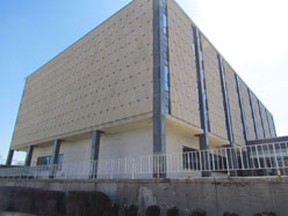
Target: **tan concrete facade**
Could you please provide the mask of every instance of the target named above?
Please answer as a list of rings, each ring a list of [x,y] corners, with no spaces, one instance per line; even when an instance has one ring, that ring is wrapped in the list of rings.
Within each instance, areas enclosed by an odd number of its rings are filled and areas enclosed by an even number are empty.
[[[193,38],[193,32],[191,27],[192,21],[188,17],[183,14],[183,12],[174,1],[168,1],[167,11],[168,17],[168,30],[169,38],[168,36],[169,56],[170,80],[170,91],[171,111],[171,115],[178,119],[186,122],[196,127],[200,127],[199,110],[199,103],[198,94],[196,73],[195,56],[192,47],[194,39]]]
[[[208,110],[210,126],[210,133],[220,137],[227,140],[227,130],[225,122],[225,112],[223,100],[223,96],[221,86],[219,67],[217,52],[210,42],[202,35],[202,45],[204,64],[204,71],[206,83],[207,98],[208,104]]]
[[[157,45],[153,38],[154,31],[153,22],[153,0],[135,0],[64,51],[27,78],[24,92],[12,142],[11,149],[25,150],[28,146],[35,145],[32,160],[35,164],[39,157],[51,155],[53,140],[62,139],[60,153],[64,154],[64,163],[80,162],[84,160],[89,160],[92,140],[91,135],[94,130],[102,131],[99,152],[99,158],[104,160],[116,158],[153,154],[153,103],[155,80],[153,80],[155,55],[153,47]],[[235,145],[245,145],[248,140],[263,139],[264,135],[268,138],[276,136],[273,118],[271,114],[253,93],[249,94],[250,88],[239,78],[239,90],[237,86],[236,74],[232,67],[224,60],[223,66],[225,78],[228,107],[224,99],[225,95],[220,70],[219,56],[221,55],[204,35],[200,31],[201,56],[207,104],[208,131],[209,147],[214,148],[230,144]],[[200,142],[199,135],[203,134],[203,126],[201,122],[199,91],[199,79],[194,29],[197,27],[177,4],[174,0],[167,0],[168,59],[169,71],[169,98],[170,110],[166,115],[166,153],[182,152],[184,146],[199,150]],[[233,138],[232,144],[228,137],[228,117],[231,118],[231,131]],[[229,108],[230,113],[225,112]],[[246,130],[246,140],[244,134]]]
[[[17,148],[27,145],[35,144],[55,139],[64,135],[73,135],[83,131],[90,131],[94,128],[119,125],[138,116],[152,112],[152,52],[153,48],[152,35],[152,1],[135,1],[88,34],[27,78],[24,94],[12,143],[12,148]]]
[[[169,53],[170,66],[171,104],[171,115],[177,118],[196,126],[200,127],[199,112],[199,101],[198,96],[196,70],[195,47],[192,27],[196,27],[194,23],[190,19],[182,10],[175,1],[168,1]],[[201,32],[202,54],[206,89],[209,120],[210,131],[209,135],[223,140],[227,140],[227,128],[225,122],[225,114],[219,69],[218,55],[221,55],[205,36]],[[232,67],[224,59],[224,65],[230,109],[232,125],[232,131],[234,139],[234,144],[239,145],[244,145],[245,143],[243,124],[241,118],[241,111],[236,81],[235,77],[236,73]],[[247,129],[247,139],[252,140],[256,139],[253,120],[252,112],[247,85],[239,77],[240,83],[240,89],[243,98],[244,118]],[[259,109],[258,100],[253,93],[253,106],[255,106],[255,111],[256,127],[259,128],[260,138],[264,138]],[[276,133],[270,134],[266,113],[263,117],[267,138],[276,136]],[[261,108],[264,114],[267,110],[264,106]],[[267,111],[271,122],[272,115]],[[213,137],[211,140],[213,146]]]

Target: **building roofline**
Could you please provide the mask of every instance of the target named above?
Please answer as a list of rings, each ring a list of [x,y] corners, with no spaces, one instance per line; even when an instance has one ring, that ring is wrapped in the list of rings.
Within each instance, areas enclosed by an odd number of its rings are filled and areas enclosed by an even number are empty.
[[[93,32],[98,28],[103,25],[118,14],[119,13],[124,10],[131,5],[134,1],[134,0],[131,1],[131,2],[127,4],[123,7],[114,13],[102,22],[95,27],[93,28],[85,34],[75,41],[73,42],[65,48],[59,53],[53,57],[41,66],[39,67],[33,72],[27,76],[26,75],[25,80],[29,79],[30,77],[36,73],[42,68],[46,66],[46,65],[54,60],[67,51],[74,45],[81,41],[84,38]]]

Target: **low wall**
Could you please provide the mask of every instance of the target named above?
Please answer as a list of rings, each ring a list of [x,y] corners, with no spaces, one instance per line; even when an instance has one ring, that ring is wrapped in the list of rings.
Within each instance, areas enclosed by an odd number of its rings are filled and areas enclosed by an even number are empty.
[[[45,190],[60,191],[68,192],[69,191],[100,191],[105,193],[115,202],[121,204],[137,204],[142,213],[149,205],[156,204],[160,206],[162,210],[161,212],[165,213],[167,208],[173,205],[179,207],[181,215],[187,215],[190,210],[196,208],[201,208],[207,211],[208,216],[222,216],[224,211],[236,212],[240,216],[253,216],[255,213],[272,211],[277,213],[277,216],[287,216],[288,212],[288,178],[280,177],[266,177],[258,178],[232,178],[226,179],[211,178],[195,180],[123,180],[119,181],[111,180],[103,180],[99,181],[91,180],[33,180],[29,179],[25,180],[10,180],[0,179],[0,191],[7,187],[20,187],[37,188]]]

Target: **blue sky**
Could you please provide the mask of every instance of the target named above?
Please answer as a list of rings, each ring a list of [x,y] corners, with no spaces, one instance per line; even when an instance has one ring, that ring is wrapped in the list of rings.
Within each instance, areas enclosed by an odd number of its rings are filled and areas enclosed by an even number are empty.
[[[287,24],[288,16],[286,12],[287,4],[285,0],[217,0],[177,0],[194,21],[250,87],[274,115],[278,135],[288,134],[287,120],[288,116],[288,104],[285,100],[285,95],[288,91],[287,83],[288,79],[288,35]],[[102,22],[129,2],[131,0],[83,0],[79,1],[63,0],[0,0],[0,21],[1,25],[0,44],[0,71],[1,75],[0,86],[0,97],[1,101],[0,112],[0,157],[5,158],[8,151],[26,77]],[[23,158],[19,156],[15,158]]]

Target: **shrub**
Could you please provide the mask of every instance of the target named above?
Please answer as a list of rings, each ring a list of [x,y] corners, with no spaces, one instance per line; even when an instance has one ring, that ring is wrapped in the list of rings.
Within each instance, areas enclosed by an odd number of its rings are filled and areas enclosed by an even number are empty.
[[[174,206],[170,208],[167,210],[167,216],[179,216],[179,211],[177,207]]]
[[[128,205],[124,206],[124,215],[127,216],[137,216],[138,212],[138,207],[135,205]]]
[[[110,203],[112,204],[107,208],[103,214],[103,216],[118,216],[119,214],[119,204],[114,203]]]
[[[275,212],[264,212],[260,213],[254,214],[254,216],[277,216]]]
[[[67,200],[66,207],[67,216],[88,216],[103,215],[106,210],[107,212],[107,210],[111,204],[109,197],[103,193],[99,192],[77,192],[73,191],[75,192],[69,192]]]
[[[224,214],[223,212],[223,216],[238,216],[238,214],[229,212],[225,212]]]
[[[160,216],[160,211],[161,213],[160,207],[156,205],[151,205],[153,206],[149,206],[146,210],[145,215],[148,216]]]
[[[198,208],[194,209],[193,211],[191,211],[189,215],[192,216],[206,216],[206,211],[200,208]]]

